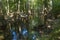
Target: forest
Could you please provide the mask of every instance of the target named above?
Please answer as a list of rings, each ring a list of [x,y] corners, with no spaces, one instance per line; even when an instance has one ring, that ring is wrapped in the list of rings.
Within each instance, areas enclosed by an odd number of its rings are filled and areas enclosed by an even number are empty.
[[[60,0],[0,0],[0,40],[60,40]]]

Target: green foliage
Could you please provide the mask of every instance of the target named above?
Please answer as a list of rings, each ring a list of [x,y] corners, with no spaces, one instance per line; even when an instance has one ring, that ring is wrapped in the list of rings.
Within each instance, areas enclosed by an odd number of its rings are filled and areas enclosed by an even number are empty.
[[[23,11],[26,11],[27,14],[28,14],[28,10],[30,10],[32,6],[32,9],[34,10],[32,14],[35,14],[33,15],[33,19],[31,19],[29,20],[29,28],[31,30],[33,27],[37,26],[37,25],[42,24],[42,19],[39,18],[40,15],[39,16],[41,9],[43,9],[43,5],[45,5],[45,7],[48,7],[48,2],[49,0],[44,0],[44,3],[43,0],[34,0],[34,2],[32,2],[32,0],[30,0],[30,2],[28,0],[8,0],[8,3],[7,0],[3,0],[1,1],[1,5],[0,5],[2,9],[4,15],[5,14],[7,10],[7,8],[6,8],[9,5],[9,10],[12,10],[13,12],[17,11],[18,8],[18,3],[20,1],[20,4],[19,5],[20,5],[20,9],[22,11],[23,10]],[[45,37],[45,35],[43,35],[44,36],[38,39],[41,39],[41,40],[48,40],[49,39],[49,40],[57,40],[57,37],[59,37],[60,36],[60,19],[54,20],[53,26],[52,25],[53,29],[52,32],[49,34],[50,38]],[[60,14],[60,0],[53,0],[53,8],[51,12],[53,13],[53,16],[57,15],[59,13]],[[29,4],[30,3],[30,4]],[[17,25],[16,25],[17,26]],[[40,36],[39,37],[40,37]]]
[[[55,15],[60,12],[59,9],[60,11],[60,0],[53,0],[53,13],[55,13]]]

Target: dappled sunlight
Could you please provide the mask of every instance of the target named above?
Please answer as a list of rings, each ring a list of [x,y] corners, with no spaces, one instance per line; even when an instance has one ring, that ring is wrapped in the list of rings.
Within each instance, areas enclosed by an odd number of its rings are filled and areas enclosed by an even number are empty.
[[[59,5],[60,1],[60,0],[0,0],[0,40],[60,40],[60,3]]]

